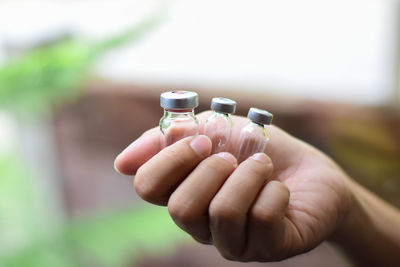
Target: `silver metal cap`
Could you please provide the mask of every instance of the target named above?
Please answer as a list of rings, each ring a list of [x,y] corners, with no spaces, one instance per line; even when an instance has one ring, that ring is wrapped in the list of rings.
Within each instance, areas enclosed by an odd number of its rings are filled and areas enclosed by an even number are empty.
[[[194,108],[198,106],[198,94],[194,92],[188,91],[172,91],[168,92],[165,92],[161,94],[160,99],[160,105],[165,109],[185,109]]]
[[[267,111],[252,107],[249,110],[247,117],[254,122],[260,124],[267,125],[271,124],[273,117],[273,115]]]
[[[236,102],[228,98],[216,97],[217,98],[213,98],[211,102],[211,109],[217,112],[229,114],[234,114],[236,109]]]

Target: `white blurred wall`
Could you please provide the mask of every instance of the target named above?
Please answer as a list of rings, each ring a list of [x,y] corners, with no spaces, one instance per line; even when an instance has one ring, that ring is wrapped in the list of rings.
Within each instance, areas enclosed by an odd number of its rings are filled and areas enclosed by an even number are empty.
[[[167,18],[161,26],[143,40],[108,55],[96,69],[99,74],[112,79],[131,82],[175,86],[208,86],[241,90],[263,90],[274,95],[335,101],[354,102],[364,104],[380,104],[390,102],[395,92],[398,73],[398,46],[400,4],[398,0],[241,0],[187,0],[165,1],[146,0],[102,1],[88,0],[84,1],[13,1],[0,3],[0,43],[5,41],[15,44],[26,44],[41,35],[68,30],[88,38],[100,38],[139,21],[161,3],[167,3],[169,11]]]

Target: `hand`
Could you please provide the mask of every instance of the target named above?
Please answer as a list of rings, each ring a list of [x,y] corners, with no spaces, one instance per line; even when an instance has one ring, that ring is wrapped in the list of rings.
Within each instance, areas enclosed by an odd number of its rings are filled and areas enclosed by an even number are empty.
[[[116,159],[115,166],[121,173],[129,175],[136,174],[134,182],[136,191],[145,200],[158,205],[167,205],[171,216],[177,225],[200,242],[214,245],[225,258],[240,261],[272,261],[284,259],[310,250],[329,237],[336,229],[348,211],[351,197],[347,185],[347,176],[332,160],[311,146],[289,135],[275,126],[270,126],[270,140],[265,152],[256,154],[238,165],[235,158],[228,152],[210,155],[211,141],[206,136],[188,137],[160,150],[160,134],[157,128],[150,130],[124,150]],[[240,130],[247,121],[244,117],[233,116],[234,125],[231,148],[235,148]],[[209,113],[203,113],[198,116],[201,127]]]

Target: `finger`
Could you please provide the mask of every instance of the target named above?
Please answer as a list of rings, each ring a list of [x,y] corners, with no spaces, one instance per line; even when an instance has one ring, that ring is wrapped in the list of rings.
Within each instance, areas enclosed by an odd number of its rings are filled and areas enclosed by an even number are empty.
[[[178,187],[171,196],[168,202],[168,209],[172,218],[178,226],[187,232],[200,242],[205,243],[210,242],[210,234],[208,216],[208,208],[211,201],[222,185],[237,165],[237,162],[233,155],[224,152],[210,156],[201,162],[196,168]]]
[[[285,229],[285,224],[284,222],[286,210],[288,206],[290,193],[287,187],[283,183],[276,181],[270,181],[261,191],[249,212],[247,227],[248,231],[248,239],[246,248],[242,259],[252,259],[256,256],[257,258],[266,261],[279,260],[281,255],[287,255],[285,251],[287,250],[289,241],[286,239],[284,231]]]
[[[271,159],[263,153],[258,153],[241,163],[227,180],[212,201],[209,210],[211,234],[215,245],[223,256],[229,259],[236,259],[243,251],[246,240],[246,220],[247,214],[250,208],[264,184],[269,178],[273,169]]]
[[[117,156],[114,162],[114,167],[119,173],[127,175],[134,175],[139,167],[156,154],[162,149],[160,141],[162,136],[158,128],[153,128],[145,133],[135,141],[131,144],[122,152]]]
[[[185,130],[175,127],[165,136],[161,133],[159,127],[154,127],[144,133],[135,141],[131,144],[123,151],[117,156],[114,162],[114,167],[116,171],[122,174],[129,175],[133,175],[137,172],[138,168],[151,158],[167,145],[169,145],[185,137]],[[200,123],[199,127],[200,129],[200,133],[202,133],[203,126],[207,117],[208,117],[211,112],[207,111],[199,114],[198,119]]]
[[[166,205],[170,195],[183,179],[206,157],[211,153],[211,142],[209,138],[202,135],[194,137],[188,137],[179,141],[172,145],[165,148],[141,166],[137,171],[134,181],[134,185],[137,192],[143,199],[149,202],[160,205]]]
[[[163,142],[163,146],[168,146],[184,138],[184,137],[196,135],[198,133],[192,128],[186,128],[186,125],[175,125],[164,131],[164,138],[165,142]]]

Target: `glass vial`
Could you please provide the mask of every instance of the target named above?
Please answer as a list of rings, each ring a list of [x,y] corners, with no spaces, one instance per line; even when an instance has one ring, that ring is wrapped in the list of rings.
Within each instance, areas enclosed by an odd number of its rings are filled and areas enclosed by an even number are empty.
[[[187,91],[171,91],[162,93],[160,97],[160,104],[163,109],[164,107],[164,114],[159,123],[160,129],[163,135],[162,147],[168,146],[185,137],[199,134],[198,133],[198,121],[194,114],[194,108],[198,106],[198,93]]]
[[[211,106],[213,112],[207,120],[204,129],[204,134],[210,138],[212,142],[212,154],[229,151],[229,147],[232,130],[232,121],[229,114],[234,114],[236,109],[236,102],[226,98],[218,97],[212,99]]]
[[[271,124],[273,117],[273,115],[267,111],[256,108],[250,108],[247,116],[251,121],[242,129],[239,137],[238,148],[236,154],[237,159],[239,163],[245,160],[249,157],[258,152],[264,152],[267,144],[269,140],[269,135],[266,126]]]

